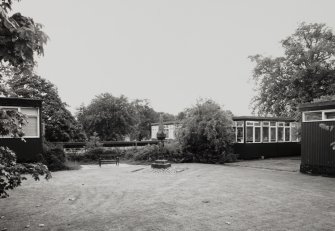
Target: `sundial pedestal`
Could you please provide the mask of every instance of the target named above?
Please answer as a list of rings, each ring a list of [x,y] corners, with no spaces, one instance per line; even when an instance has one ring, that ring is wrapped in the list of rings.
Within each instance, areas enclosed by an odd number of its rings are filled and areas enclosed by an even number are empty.
[[[157,160],[153,163],[151,165],[152,168],[162,169],[166,169],[170,167],[171,167],[171,163],[168,163],[168,161],[163,159],[159,159],[161,160]]]

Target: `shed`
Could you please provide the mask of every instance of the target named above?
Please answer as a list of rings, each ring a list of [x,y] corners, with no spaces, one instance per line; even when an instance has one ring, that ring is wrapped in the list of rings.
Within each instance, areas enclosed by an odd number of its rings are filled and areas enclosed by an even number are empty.
[[[326,174],[335,175],[335,151],[332,143],[335,142],[335,101],[328,101],[326,102],[320,102],[303,104],[299,107],[302,114],[301,143],[301,162],[300,171],[306,173]]]
[[[42,126],[41,121],[42,101],[40,100],[34,99],[16,98],[0,97],[0,109],[5,110],[15,110],[22,113],[26,115],[27,120],[27,124],[23,128],[23,132],[26,134],[23,136],[24,140],[20,138],[14,138],[10,136],[0,136],[0,146],[4,146],[9,148],[16,153],[18,162],[33,162],[38,161],[43,150],[42,139]]]
[[[233,116],[235,136],[234,153],[239,154],[239,158],[244,159],[248,159],[264,157],[267,158],[271,157],[292,156],[300,155],[300,142],[298,132],[297,132],[299,124],[292,118],[267,117],[249,116]]]

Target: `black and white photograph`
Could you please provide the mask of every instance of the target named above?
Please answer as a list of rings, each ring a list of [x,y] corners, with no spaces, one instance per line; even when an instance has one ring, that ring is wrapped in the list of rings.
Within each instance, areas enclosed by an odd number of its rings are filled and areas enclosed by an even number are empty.
[[[0,231],[263,231],[335,231],[335,0],[97,0],[0,0]]]

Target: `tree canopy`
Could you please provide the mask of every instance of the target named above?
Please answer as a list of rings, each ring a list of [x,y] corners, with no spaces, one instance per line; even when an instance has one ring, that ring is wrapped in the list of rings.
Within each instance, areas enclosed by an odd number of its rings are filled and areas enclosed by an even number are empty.
[[[134,126],[136,123],[135,113],[134,109],[128,100],[125,96],[116,97],[108,93],[104,93],[95,97],[90,104],[86,107],[82,106],[78,112],[77,116],[87,134],[91,135],[96,131],[101,140],[108,141],[122,140],[133,132]]]
[[[253,73],[253,78],[256,84],[258,93],[254,98],[252,102],[254,111],[261,115],[288,116],[292,116],[298,118],[298,105],[326,95],[335,95],[335,37],[332,31],[324,24],[313,23],[311,24],[302,23],[292,35],[281,41],[281,44],[284,49],[284,55],[280,57],[264,57],[260,55],[250,56],[251,60],[256,63]]]
[[[10,74],[14,67],[21,73],[27,72],[29,75],[33,72],[33,68],[35,64],[34,57],[35,54],[39,55],[43,54],[43,48],[47,40],[46,34],[41,30],[42,26],[36,23],[30,18],[23,16],[19,13],[14,14],[11,16],[7,15],[11,11],[12,0],[2,0],[0,4],[0,89],[4,95],[8,94],[6,86],[6,79]],[[16,164],[16,157],[15,153],[6,147],[0,146],[0,197],[8,197],[7,191],[20,185],[26,178],[20,174],[29,174],[37,181],[40,175],[45,175],[46,180],[51,177],[50,173],[45,165],[39,163],[35,164],[29,163]],[[21,126],[24,122],[24,115],[11,110],[0,110],[0,135],[11,135],[15,137],[23,135]]]

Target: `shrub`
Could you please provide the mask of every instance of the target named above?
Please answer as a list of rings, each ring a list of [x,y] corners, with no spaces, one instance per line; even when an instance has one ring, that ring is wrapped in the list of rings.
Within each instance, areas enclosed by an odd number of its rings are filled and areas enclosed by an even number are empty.
[[[43,157],[43,162],[48,166],[49,170],[53,171],[66,170],[68,169],[65,164],[66,161],[65,154],[62,148],[56,147],[52,147],[44,150]]]
[[[183,154],[181,148],[181,147],[177,142],[173,141],[171,142],[165,143],[164,147],[163,148],[162,146],[161,151],[159,145],[148,145],[143,147],[139,147],[126,150],[124,155],[125,159],[132,159],[138,161],[153,161],[157,159],[163,158],[174,162],[185,162],[186,159],[187,161],[187,155]]]
[[[16,164],[16,156],[14,152],[8,148],[4,147],[0,147],[0,197],[9,197],[8,190],[13,189],[16,187],[20,186],[22,181],[27,179],[20,174],[28,174],[32,176],[35,180],[39,180],[39,176],[45,175],[45,179],[50,179],[51,175],[46,166],[40,163],[28,163]]]
[[[232,126],[233,124],[231,111],[223,111],[218,104],[211,100],[201,100],[193,107],[185,110],[185,118],[181,121],[181,125],[178,131],[177,136],[182,148],[183,152],[188,153],[192,153],[192,158],[194,162],[211,163],[223,163],[225,159],[225,153],[231,153],[233,140],[234,136]]]

